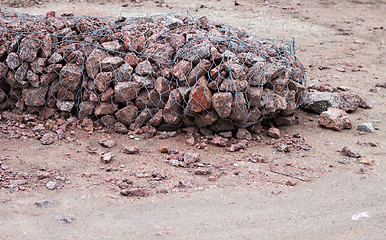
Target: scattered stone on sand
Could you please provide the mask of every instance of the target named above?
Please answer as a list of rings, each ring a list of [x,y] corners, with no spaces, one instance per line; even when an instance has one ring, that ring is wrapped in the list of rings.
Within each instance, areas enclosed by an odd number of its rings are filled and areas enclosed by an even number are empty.
[[[248,141],[243,140],[235,144],[231,144],[230,146],[225,149],[230,152],[234,152],[239,151],[246,148],[247,142]]]
[[[362,131],[360,132],[365,132],[374,133],[375,131],[373,126],[371,122],[367,122],[365,123],[359,124],[357,128],[357,130]]]
[[[51,133],[48,133],[44,134],[40,140],[43,145],[49,145],[53,143],[54,143],[56,136],[55,134]]]
[[[112,152],[109,152],[101,154],[101,161],[105,163],[107,163],[111,162],[114,157],[114,154]]]
[[[140,150],[138,147],[134,146],[123,146],[123,153],[130,154],[138,154]]]
[[[194,170],[194,175],[207,175],[211,173],[211,170],[207,168],[199,168]]]
[[[49,207],[47,206],[51,204],[51,203],[50,201],[44,200],[38,200],[40,201],[36,201],[35,204],[37,207]]]
[[[68,223],[67,224],[71,223],[77,219],[72,215],[70,214],[65,214],[67,215],[56,216],[54,217],[58,220],[64,223]]]
[[[280,137],[280,130],[278,128],[272,127],[268,129],[268,135],[273,138],[279,139]]]
[[[149,194],[146,188],[129,188],[121,190],[121,195],[131,197],[145,197],[149,195]]]
[[[288,180],[285,184],[285,185],[290,186],[294,186],[298,183],[294,180]]]
[[[107,148],[111,148],[115,146],[116,146],[116,142],[114,140],[108,139],[103,139],[99,141],[100,145]]]
[[[345,111],[335,108],[330,108],[326,111],[321,113],[319,118],[318,119],[318,124],[323,127],[338,131],[342,131],[344,129],[348,129],[352,128],[351,122],[348,117],[347,113]]]
[[[57,183],[53,181],[48,181],[50,182],[47,182],[46,186],[49,190],[53,190],[57,188]]]
[[[356,158],[361,158],[361,154],[358,152],[348,147],[344,147],[340,152],[344,155],[349,157]]]

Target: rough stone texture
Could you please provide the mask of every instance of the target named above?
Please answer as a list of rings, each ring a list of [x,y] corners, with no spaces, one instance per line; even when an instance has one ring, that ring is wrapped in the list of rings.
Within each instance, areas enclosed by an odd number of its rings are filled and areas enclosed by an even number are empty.
[[[124,146],[122,150],[123,153],[130,154],[138,154],[140,150],[138,147],[134,146]]]
[[[219,136],[217,136],[213,138],[210,142],[212,144],[218,146],[224,147],[228,144],[229,140],[226,138]]]
[[[114,116],[110,115],[105,115],[101,117],[100,120],[103,126],[107,127],[105,128],[110,128],[110,129],[114,128],[115,124],[116,124],[116,120]]]
[[[131,197],[144,197],[148,196],[149,193],[148,192],[145,188],[132,188],[128,189],[125,189],[121,190],[121,195]]]
[[[138,83],[141,88],[146,87],[144,88],[150,89],[154,88],[154,80],[149,76],[142,76],[135,74],[133,76],[133,82]]]
[[[78,50],[71,52],[65,59],[67,63],[71,63],[79,66],[83,66],[83,65],[85,61],[85,57],[83,52]]]
[[[116,146],[116,142],[114,140],[108,139],[103,139],[99,141],[99,144],[104,147],[108,148],[112,148],[112,147]]]
[[[115,96],[115,101],[118,102],[124,102],[132,100],[139,92],[140,86],[138,83],[132,82],[120,82],[115,84],[115,88],[114,91],[116,95]]]
[[[27,78],[27,73],[30,68],[30,64],[26,62],[25,62],[20,66],[19,66],[15,73],[14,77],[17,83],[18,83],[22,86],[24,86],[28,85]]]
[[[340,101],[341,101],[340,97],[336,94],[328,92],[309,92],[305,97],[303,101],[303,103],[304,109],[311,110],[316,113],[320,114],[325,111],[329,108],[331,107],[335,108],[339,108],[340,106]]]
[[[138,64],[135,69],[135,72],[139,75],[143,76],[150,75],[152,72],[152,67],[151,63],[147,60],[144,61],[139,63]]]
[[[1,108],[14,108],[18,111],[36,112],[43,118],[75,115],[82,119],[99,119],[95,126],[101,124],[122,133],[126,132],[129,126],[132,131],[145,124],[150,124],[160,129],[195,126],[205,135],[211,135],[215,131],[232,131],[241,127],[237,136],[245,135],[250,138],[243,128],[249,127],[267,117],[288,116],[296,109],[306,89],[304,72],[301,63],[295,60],[288,49],[279,48],[269,41],[262,41],[251,35],[243,34],[223,25],[210,22],[205,16],[197,21],[189,17],[177,16],[155,16],[156,23],[146,18],[132,19],[116,23],[107,19],[89,18],[56,17],[49,13],[49,20],[27,15],[32,21],[24,22],[17,19],[18,15],[0,12],[0,29],[3,35],[0,46],[0,98]],[[340,98],[344,104],[337,106],[350,111],[358,106],[369,107],[368,103],[355,96],[344,95]],[[293,118],[281,121],[293,122]],[[238,40],[233,40],[236,35]]]
[[[238,151],[242,149],[245,149],[246,147],[246,142],[245,140],[241,140],[241,141],[235,144],[231,144],[230,146],[226,148],[227,151],[232,152]]]
[[[131,75],[133,71],[132,65],[131,67],[130,64],[126,63],[125,63],[119,67],[119,68],[115,70],[115,76],[114,80],[118,82],[125,82],[130,80],[131,79]]]
[[[239,139],[245,139],[250,140],[251,138],[251,134],[247,129],[243,128],[239,128],[236,134],[236,137]]]
[[[31,37],[25,37],[21,40],[19,48],[19,55],[22,60],[28,62],[32,62],[37,56],[40,44],[38,41]]]
[[[48,88],[46,87],[43,87],[39,88],[27,88],[23,89],[23,96],[24,102],[26,106],[32,106],[37,107],[44,106],[45,102],[45,97],[48,91]]]
[[[220,93],[214,93],[213,98],[213,107],[221,118],[225,119],[226,118],[231,114],[233,105],[233,95],[230,93],[222,93],[218,92]]]
[[[17,53],[12,52],[12,53],[9,54],[6,60],[6,63],[9,68],[13,70],[14,70],[20,66],[22,62]]]
[[[103,48],[104,48],[109,51],[113,51],[114,52],[122,50],[122,47],[118,40],[114,40],[116,41],[105,42],[101,44]]]
[[[163,119],[169,124],[173,125],[177,125],[181,123],[182,119],[182,98],[180,93],[176,90],[172,90],[169,96],[168,102],[166,104],[164,109],[163,110]]]
[[[343,147],[341,151],[340,152],[344,155],[350,157],[357,158],[361,158],[361,154],[358,152],[348,147]]]
[[[205,77],[203,77],[205,76],[201,77],[193,88],[191,94],[189,101],[187,105],[187,111],[191,112],[199,113],[212,107],[212,94],[208,87],[207,86],[207,81]]]
[[[102,103],[96,107],[95,110],[95,114],[98,116],[110,114],[114,114],[117,110],[117,106],[113,104],[109,103]]]
[[[297,117],[293,116],[288,116],[284,117],[280,117],[276,118],[275,119],[274,121],[276,125],[281,126],[291,126],[299,123],[299,119]]]
[[[60,76],[60,84],[64,87],[70,90],[74,90],[78,87],[81,82],[83,73],[83,67],[81,67],[75,64],[67,64],[66,66],[61,69],[59,74]]]
[[[105,58],[100,62],[101,70],[104,71],[113,71],[121,66],[124,62],[124,60],[120,57],[110,57],[110,56]]]
[[[114,90],[110,87],[105,91],[101,93],[103,94],[100,95],[100,101],[103,102],[111,102],[113,98],[114,94]]]
[[[160,95],[163,100],[165,100],[165,96],[167,101],[167,97],[170,91],[170,82],[166,79],[163,77],[159,77],[156,79],[155,88],[156,90]]]
[[[106,152],[108,153],[103,153],[101,156],[101,161],[104,163],[110,163],[114,157],[114,154],[111,152]]]
[[[364,132],[374,133],[375,131],[373,126],[371,122],[367,122],[365,123],[359,124],[357,127],[358,130]]]
[[[182,60],[183,61],[181,61],[175,65],[174,66],[172,70],[173,75],[179,79],[179,81],[184,82],[182,81],[187,81],[187,76],[189,72],[192,68],[192,66],[191,62]]]
[[[48,60],[49,65],[50,64],[54,64],[59,62],[63,60],[63,56],[59,53],[58,52],[54,52],[50,57]]]
[[[95,106],[89,101],[84,101],[80,103],[79,108],[79,113],[78,117],[81,119],[82,119],[87,116],[91,116],[93,114]]]
[[[267,80],[264,76],[264,72],[265,64],[263,61],[258,61],[260,62],[255,63],[249,70],[247,74],[249,80],[249,84],[252,86],[263,86],[265,83],[266,85]]]
[[[238,93],[236,93],[234,99],[233,103],[233,107],[232,112],[230,117],[234,120],[237,121],[243,121],[248,119],[245,119],[245,115],[246,117],[248,112],[247,108],[246,101],[244,97],[244,93],[240,92]]]
[[[280,137],[280,130],[278,128],[272,127],[268,129],[268,135],[273,138],[279,139]]]
[[[138,109],[136,106],[132,105],[129,105],[122,109],[121,109],[115,113],[115,115],[118,121],[126,125],[126,126],[130,126],[131,123],[137,118],[138,114]]]
[[[199,79],[205,74],[207,74],[212,64],[211,62],[205,59],[204,59],[200,61],[196,66],[190,73],[187,79],[188,83],[189,86],[193,86],[196,82]]]
[[[140,92],[135,100],[135,104],[138,108],[142,109],[149,108],[163,108],[166,102],[163,102],[159,93],[154,89],[150,91],[146,91],[146,90]]]
[[[258,106],[263,93],[263,88],[261,87],[254,87],[250,86],[252,87],[248,87],[246,92],[247,98],[248,101],[250,106]]]
[[[28,70],[27,73],[26,78],[31,85],[32,86],[36,88],[40,86],[40,80],[39,76],[32,71],[30,70]]]
[[[224,80],[219,87],[219,90],[224,92],[225,91],[237,92],[241,92],[246,90],[248,86],[248,82],[245,80],[235,80],[231,78],[228,78]]]
[[[114,126],[114,131],[121,134],[125,134],[128,133],[128,129],[127,128],[124,124],[120,122],[116,122]]]
[[[166,18],[166,21],[165,26],[169,28],[175,28],[183,24],[183,21],[177,18],[169,16],[169,17]]]
[[[356,110],[359,106],[361,101],[361,97],[359,95],[351,93],[342,93],[344,94],[340,94],[341,101],[339,107],[341,109],[345,111],[346,112],[352,112]]]
[[[218,115],[214,112],[204,112],[201,116],[197,116],[194,120],[194,124],[195,123],[197,127],[201,128],[212,125],[213,123],[217,121],[218,117]]]
[[[161,109],[149,120],[149,124],[150,124],[155,127],[160,125],[162,123],[163,117],[163,110]]]
[[[357,94],[351,93],[341,93],[340,96],[342,100],[340,108],[345,111],[347,112],[351,112],[354,111],[359,107],[367,109],[371,109],[372,107],[365,99]]]
[[[100,49],[94,49],[88,57],[86,61],[86,69],[88,76],[90,76],[94,80],[97,75],[97,74],[101,72],[101,61],[109,55],[104,51]]]
[[[53,143],[54,143],[55,139],[56,139],[56,135],[52,133],[47,133],[45,134],[44,134],[40,140],[43,145],[49,145]]]
[[[0,62],[0,79],[3,79],[7,74],[8,69],[7,65],[2,62]]]
[[[94,81],[96,89],[100,92],[102,92],[106,90],[109,86],[113,78],[113,73],[111,72],[100,72],[96,77]]]
[[[75,103],[70,101],[62,101],[58,100],[56,106],[57,104],[58,109],[64,112],[71,112],[71,111],[73,108]]]
[[[334,108],[330,108],[326,111],[321,113],[319,118],[318,119],[318,124],[323,127],[338,131],[340,131],[344,129],[348,129],[352,128],[351,121],[350,121],[346,112],[340,109]]]

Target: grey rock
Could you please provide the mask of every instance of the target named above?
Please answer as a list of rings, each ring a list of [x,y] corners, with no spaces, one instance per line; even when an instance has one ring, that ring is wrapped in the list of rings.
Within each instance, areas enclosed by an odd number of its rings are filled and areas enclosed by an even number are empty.
[[[133,68],[129,65],[131,64],[124,63],[124,64],[119,67],[119,68],[115,70],[115,78],[114,80],[118,82],[125,82],[130,80],[131,78],[131,73],[133,72]]]
[[[192,153],[188,152],[184,154],[183,158],[185,163],[187,164],[191,164],[199,161],[200,159],[200,154],[196,153]]]
[[[77,219],[72,216],[73,215],[67,214],[67,215],[59,216],[55,216],[55,218],[64,223],[69,223],[67,224],[71,223]]]
[[[111,51],[118,51],[122,50],[122,46],[120,44],[118,40],[114,40],[116,41],[106,42],[105,42],[101,44],[106,50]]]
[[[59,109],[60,110],[64,112],[71,112],[72,108],[73,108],[75,103],[71,101],[63,101],[57,100],[56,104]]]
[[[36,202],[35,201],[35,205],[39,207],[46,207],[51,203],[49,201],[45,200],[40,200]]]
[[[49,190],[53,190],[57,188],[57,183],[53,181],[48,181],[50,182],[47,182],[46,186]]]
[[[373,133],[375,132],[374,128],[371,122],[366,122],[368,123],[363,123],[358,125],[357,129],[362,132],[366,132]]]
[[[305,97],[303,103],[303,105],[304,109],[313,111],[314,112],[320,114],[325,111],[327,111],[327,109],[331,107],[335,108],[339,108],[340,106],[340,97],[336,94],[328,92],[309,92]]]
[[[175,28],[183,24],[183,21],[177,18],[173,17],[167,17],[166,19],[165,26],[169,28]]]
[[[50,64],[54,64],[59,62],[63,60],[63,56],[57,52],[54,52],[48,60],[49,65]]]
[[[100,62],[102,71],[113,71],[121,66],[124,62],[124,60],[120,57],[106,57]]]
[[[142,76],[149,75],[152,73],[152,67],[151,63],[147,60],[146,60],[142,62],[141,62],[136,66],[135,71],[137,74]]]
[[[18,55],[15,53],[13,52],[9,54],[6,60],[6,62],[9,68],[13,70],[14,70],[20,66],[22,62]]]
[[[149,76],[142,76],[135,74],[133,74],[133,83],[135,83],[139,84],[140,87],[145,87],[149,89],[150,88],[154,88],[154,86],[155,84],[153,79]]]

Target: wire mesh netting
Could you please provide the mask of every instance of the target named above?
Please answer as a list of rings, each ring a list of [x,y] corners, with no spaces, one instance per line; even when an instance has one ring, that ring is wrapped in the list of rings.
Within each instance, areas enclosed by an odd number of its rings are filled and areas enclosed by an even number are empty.
[[[292,45],[282,41],[272,41],[263,39],[221,23],[208,21],[206,17],[197,18],[178,14],[126,19],[121,16],[117,19],[96,17],[77,17],[67,14],[58,17],[52,12],[45,17],[14,13],[1,9],[0,14],[0,110],[8,110],[37,114],[43,119],[75,116],[81,119],[87,118],[104,122],[117,121],[133,129],[146,125],[151,125],[157,128],[190,126],[207,127],[217,131],[230,130],[236,127],[248,127],[266,118],[291,115],[299,105],[305,90],[306,78],[303,66],[295,56]]]

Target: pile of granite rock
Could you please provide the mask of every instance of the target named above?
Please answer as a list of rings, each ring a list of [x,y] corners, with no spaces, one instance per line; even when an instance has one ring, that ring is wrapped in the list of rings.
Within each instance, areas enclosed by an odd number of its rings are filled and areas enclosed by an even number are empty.
[[[284,42],[273,42],[258,38],[244,31],[232,28],[221,23],[208,21],[206,17],[196,19],[186,16],[172,15],[127,19],[123,18],[113,19],[90,17],[74,17],[70,12],[56,18],[54,12],[49,12],[46,17],[13,13],[0,10],[0,110],[11,110],[18,112],[38,114],[42,119],[73,116],[95,120],[100,119],[117,121],[131,128],[137,128],[146,125],[162,128],[163,126],[182,127],[190,126],[207,127],[217,131],[231,130],[237,127],[251,126],[266,118],[290,115],[297,109],[304,94],[306,77],[302,65]]]

